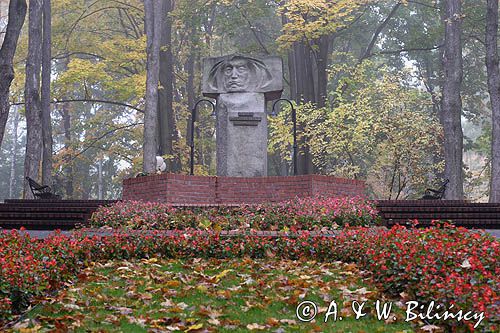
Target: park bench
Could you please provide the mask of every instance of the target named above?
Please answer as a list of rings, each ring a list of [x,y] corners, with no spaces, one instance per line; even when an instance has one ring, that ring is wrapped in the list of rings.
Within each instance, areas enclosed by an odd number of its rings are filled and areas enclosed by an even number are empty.
[[[445,193],[449,181],[447,178],[438,189],[435,189],[427,188],[424,195],[420,200],[438,200],[442,199]]]
[[[41,185],[39,184],[34,180],[29,177],[26,177],[26,181],[27,180],[34,197],[40,199],[61,199],[61,196],[54,193],[50,186],[46,185]]]

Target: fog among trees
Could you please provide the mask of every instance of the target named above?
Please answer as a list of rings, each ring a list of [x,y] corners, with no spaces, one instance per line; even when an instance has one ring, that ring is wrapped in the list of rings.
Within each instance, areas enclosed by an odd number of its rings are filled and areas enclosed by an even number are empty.
[[[143,172],[154,172],[156,155],[162,155],[167,163],[167,172],[189,173],[190,110],[201,95],[201,64],[204,57],[239,53],[258,57],[277,55],[283,57],[285,90],[283,96],[293,101],[297,108],[299,153],[298,174],[318,173],[366,180],[370,197],[384,199],[411,199],[421,196],[425,188],[450,180],[447,198],[500,202],[500,77],[498,51],[498,1],[429,0],[401,1],[343,0],[232,1],[224,0],[148,0],[142,1],[12,0],[0,2],[0,161],[0,199],[22,197],[25,175],[52,186],[65,198],[116,198],[120,196],[122,179]],[[292,173],[292,129],[289,109],[284,105],[277,117],[269,117],[269,175],[288,175]],[[215,175],[215,123],[210,110],[201,108],[195,126],[195,175]]]

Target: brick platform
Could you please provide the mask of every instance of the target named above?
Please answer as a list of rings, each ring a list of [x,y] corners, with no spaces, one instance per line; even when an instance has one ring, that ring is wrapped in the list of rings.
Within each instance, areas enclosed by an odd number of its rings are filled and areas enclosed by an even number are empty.
[[[153,201],[174,204],[237,204],[244,203],[251,204],[269,202],[278,202],[287,200],[297,197],[305,197],[318,195],[331,196],[348,196],[365,195],[365,182],[356,180],[345,179],[328,176],[310,175],[275,177],[257,177],[251,178],[233,177],[196,176],[173,174],[162,174],[128,179],[123,180],[123,200],[134,200]]]

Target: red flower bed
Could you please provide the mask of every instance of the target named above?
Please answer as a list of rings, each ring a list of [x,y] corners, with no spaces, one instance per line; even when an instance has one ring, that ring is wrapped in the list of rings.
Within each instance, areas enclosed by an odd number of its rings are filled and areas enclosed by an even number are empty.
[[[356,262],[364,269],[372,271],[375,281],[389,293],[397,294],[403,292],[408,293],[408,299],[427,304],[433,300],[447,306],[452,304],[456,310],[484,312],[485,318],[479,328],[484,331],[495,331],[499,325],[500,253],[499,241],[490,236],[452,227],[408,230],[402,227],[396,227],[389,230],[376,230],[365,228],[346,229],[335,237],[312,236],[310,232],[300,232],[298,237],[264,237],[249,233],[223,238],[216,232],[189,229],[177,231],[167,236],[161,233],[145,234],[139,231],[117,233],[111,236],[89,237],[82,232],[70,238],[56,234],[44,241],[37,241],[13,231],[0,233],[0,322],[23,309],[33,298],[59,287],[64,282],[75,277],[79,269],[91,261],[159,256],[172,258],[193,257],[213,257],[222,258],[248,256],[259,258],[272,257],[293,259],[306,258],[324,261],[337,260]],[[449,320],[440,324],[466,327],[466,323]]]
[[[359,262],[367,269],[374,273],[374,278],[385,291],[396,294],[403,292],[409,293],[407,298],[428,303],[433,300],[444,305],[446,309],[452,305],[455,310],[483,312],[492,322],[499,323],[500,307],[499,291],[500,287],[500,251],[499,242],[492,237],[488,237],[465,229],[447,226],[443,228],[434,228],[410,231],[400,227],[368,237],[369,242],[358,242],[353,246],[360,253]],[[467,325],[471,328],[475,324],[468,321]],[[444,324],[457,323],[450,320]]]
[[[235,207],[187,208],[176,208],[166,204],[153,202],[127,201],[120,202],[108,207],[100,207],[92,216],[91,223],[92,227],[108,227],[132,230],[145,229],[174,229],[197,228],[219,230],[249,229],[262,230],[305,230],[336,229],[344,225],[357,226],[364,226],[373,225],[377,217],[377,212],[373,204],[360,197],[316,197],[314,198],[297,198],[286,202]]]

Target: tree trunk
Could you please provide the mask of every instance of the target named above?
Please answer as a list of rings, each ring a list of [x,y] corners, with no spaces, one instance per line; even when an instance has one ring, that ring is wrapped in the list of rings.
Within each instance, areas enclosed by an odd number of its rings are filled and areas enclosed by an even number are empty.
[[[14,112],[13,131],[13,141],[11,155],[11,167],[10,171],[9,192],[9,198],[13,198],[14,189],[16,184],[16,170],[17,150],[18,132],[19,116],[19,112],[16,107]]]
[[[74,194],[74,182],[73,178],[74,166],[72,158],[70,153],[71,149],[72,132],[71,123],[71,103],[63,103],[56,108],[62,119],[63,132],[64,138],[63,142],[64,146],[65,154],[63,158],[63,168],[62,187],[64,187],[65,194],[68,199],[72,199]],[[57,71],[62,72],[66,71],[70,60],[69,56],[62,61],[58,63]]]
[[[290,90],[295,97],[295,101],[299,104],[303,102],[305,103],[310,102],[317,104],[316,95],[318,84],[315,80],[319,76],[314,74],[314,70],[318,68],[315,62],[314,56],[309,46],[302,42],[295,42],[289,54],[289,66],[293,64],[293,70],[291,71],[290,84]],[[299,153],[297,157],[297,162],[298,174],[309,174],[313,172],[312,157],[309,150],[307,137],[303,136],[298,142],[298,147]],[[303,133],[305,125],[298,123],[298,131]]]
[[[98,177],[98,200],[102,200],[103,198],[103,161],[101,156],[98,161],[98,171],[97,169]]]
[[[147,67],[146,90],[146,99],[144,116],[143,169],[144,173],[153,173],[156,168],[156,152],[157,124],[158,118],[157,114],[158,102],[159,62],[161,18],[163,13],[162,10],[162,0],[145,0],[144,4],[145,14],[145,26],[147,41]]]
[[[445,195],[445,199],[454,199],[458,200],[463,199],[463,134],[461,124],[462,105],[461,98],[461,86],[463,73],[461,37],[462,32],[461,23],[461,0],[447,0],[444,2],[445,10],[445,15],[444,19],[445,29],[445,47],[443,59],[444,82],[442,92],[442,114],[441,119],[444,130],[444,146],[445,168],[445,176],[449,179],[450,183]]]
[[[112,154],[107,159],[103,164],[103,177],[104,177],[109,180],[104,182],[103,183],[103,199],[105,199],[110,196],[114,197],[113,185],[112,178],[117,172],[117,171],[114,167],[115,161]]]
[[[81,199],[84,200],[89,200],[93,185],[93,180],[90,176],[90,164],[87,159],[82,159],[82,160],[78,168],[80,173],[81,181],[80,187],[81,189]]]
[[[287,52],[289,75],[289,79],[290,87],[289,86],[290,94],[290,98],[293,100],[298,101],[297,94],[298,96],[297,89],[297,83],[296,74],[295,67],[296,69],[295,61],[294,50],[292,49]]]
[[[318,50],[316,59],[317,69],[317,89],[315,98],[317,102],[318,107],[322,107],[326,106],[327,95],[328,73],[329,60],[329,56],[331,52],[331,47],[333,39],[331,35],[326,35],[319,38],[317,42]]]
[[[111,154],[111,156],[110,157],[109,155],[107,160],[103,162],[103,178],[108,179],[108,181],[103,182],[102,189],[103,195],[103,199],[105,199],[109,196],[109,192],[113,198],[112,185],[112,181],[111,179],[113,174],[115,174],[115,170],[113,170],[114,161]]]
[[[492,135],[491,150],[492,154],[491,167],[490,195],[489,202],[496,203],[500,202],[500,77],[499,60],[497,40],[498,36],[498,12],[499,8],[498,0],[487,0],[486,27],[485,46],[486,44],[486,61],[488,88],[492,112]]]
[[[43,30],[42,53],[41,95],[42,117],[43,152],[42,167],[42,183],[48,185],[53,185],[52,172],[52,163],[53,143],[52,134],[50,93],[51,75],[51,0],[43,0]]]
[[[180,170],[180,162],[177,155],[174,150],[174,143],[177,139],[177,135],[173,106],[173,85],[174,61],[172,51],[172,21],[168,14],[173,10],[173,0],[167,0],[162,3],[161,37],[160,46],[159,71],[159,79],[161,88],[158,93],[158,110],[159,126],[158,130],[159,134],[159,155],[169,155],[172,157],[165,161],[167,166],[167,170],[175,172]]]
[[[25,0],[11,0],[9,5],[8,20],[5,36],[0,51],[0,147],[2,143],[10,107],[9,98],[10,87],[13,79],[14,79],[13,59],[17,46],[19,35],[25,19],[27,7]]]
[[[69,103],[63,103],[61,112],[63,120],[64,138],[64,145],[66,152],[70,151],[71,147],[71,120],[70,107]],[[74,193],[73,170],[73,162],[70,155],[66,155],[65,162],[64,172],[65,176],[65,190],[67,198],[69,199],[73,198]]]
[[[27,131],[25,160],[24,167],[24,176],[38,181],[39,171],[42,152],[42,131],[41,116],[40,85],[41,52],[42,46],[42,0],[31,0],[29,4],[29,29],[28,52],[26,64],[25,98]],[[33,196],[26,181],[25,182],[24,191],[24,198]]]
[[[195,48],[192,43],[190,47],[190,52],[187,60],[185,66],[185,70],[187,73],[186,91],[188,108],[191,110],[194,106],[195,102],[195,90],[194,79],[195,65],[194,61],[196,54]],[[192,120],[191,117],[191,112],[188,112],[189,116],[188,115],[188,120],[186,124],[186,141],[187,143],[191,135],[191,127],[190,125]]]

